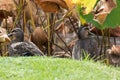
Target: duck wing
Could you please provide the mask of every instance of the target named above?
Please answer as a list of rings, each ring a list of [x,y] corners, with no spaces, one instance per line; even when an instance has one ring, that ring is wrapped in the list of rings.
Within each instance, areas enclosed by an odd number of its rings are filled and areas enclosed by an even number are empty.
[[[26,46],[25,48],[26,50],[30,50],[30,52],[34,53],[36,55],[44,56],[44,54],[33,42],[29,41],[23,43],[26,43],[27,48]]]
[[[10,46],[11,51],[10,54],[15,55],[16,54],[22,56],[26,55],[27,54],[31,55],[31,56],[35,55],[36,56],[44,56],[43,52],[40,50],[39,49],[35,44],[29,41],[25,42],[19,42],[11,44],[11,48]]]

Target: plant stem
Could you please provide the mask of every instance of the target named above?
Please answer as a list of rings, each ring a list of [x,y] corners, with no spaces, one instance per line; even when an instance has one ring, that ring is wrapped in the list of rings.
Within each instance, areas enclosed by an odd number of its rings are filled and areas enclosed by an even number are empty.
[[[55,32],[59,38],[64,44],[72,56],[72,53],[68,46],[67,45],[57,32]]]

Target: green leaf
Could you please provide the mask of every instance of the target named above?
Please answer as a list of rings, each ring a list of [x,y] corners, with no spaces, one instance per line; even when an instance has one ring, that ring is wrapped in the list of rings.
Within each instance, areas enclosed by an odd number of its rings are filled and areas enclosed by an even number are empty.
[[[109,28],[113,28],[118,27],[119,24],[120,26],[120,0],[116,0],[117,4],[117,7],[112,10],[110,14],[108,14],[105,21],[102,25],[97,22],[93,20],[93,15],[91,13],[87,15],[83,15],[82,10],[80,6],[77,6],[77,10],[80,16],[82,16],[87,22],[91,23],[97,27],[97,28],[102,29]]]

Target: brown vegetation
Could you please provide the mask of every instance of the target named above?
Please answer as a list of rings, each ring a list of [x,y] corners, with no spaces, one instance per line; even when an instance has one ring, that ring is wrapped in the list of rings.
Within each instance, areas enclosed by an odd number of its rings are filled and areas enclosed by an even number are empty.
[[[115,66],[120,66],[120,46],[118,45],[113,45],[110,50],[109,48],[107,51],[107,56],[109,60],[110,64],[114,65]]]
[[[32,34],[31,35],[31,39],[30,40],[39,47],[39,49],[43,51],[44,53],[47,49],[48,45],[48,40],[47,35],[44,30],[40,27],[36,27],[36,28]]]

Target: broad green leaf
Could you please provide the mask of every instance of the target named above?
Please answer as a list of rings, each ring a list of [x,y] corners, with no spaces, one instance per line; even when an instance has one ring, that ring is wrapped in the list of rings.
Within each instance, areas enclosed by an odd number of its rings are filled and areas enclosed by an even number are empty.
[[[101,29],[110,28],[114,28],[118,26],[119,24],[120,26],[120,0],[116,0],[117,4],[117,7],[112,10],[110,14],[107,15],[106,19],[103,24],[99,24],[99,23],[93,20],[93,16],[92,13],[90,13],[87,15],[83,15],[83,14],[81,10],[82,10],[80,6],[77,6],[77,11],[78,11],[80,16],[81,16],[88,22],[93,23],[96,27]]]
[[[73,8],[74,5],[78,5],[82,7],[83,9],[84,7],[83,13],[86,14],[90,13],[92,10],[97,1],[98,0],[65,0],[66,3],[69,8],[69,9]]]
[[[98,0],[77,0],[76,4],[82,7],[83,9],[84,7],[83,12],[85,14],[87,14],[91,12],[93,8],[97,1]],[[76,0],[74,0],[74,1],[75,1]]]

